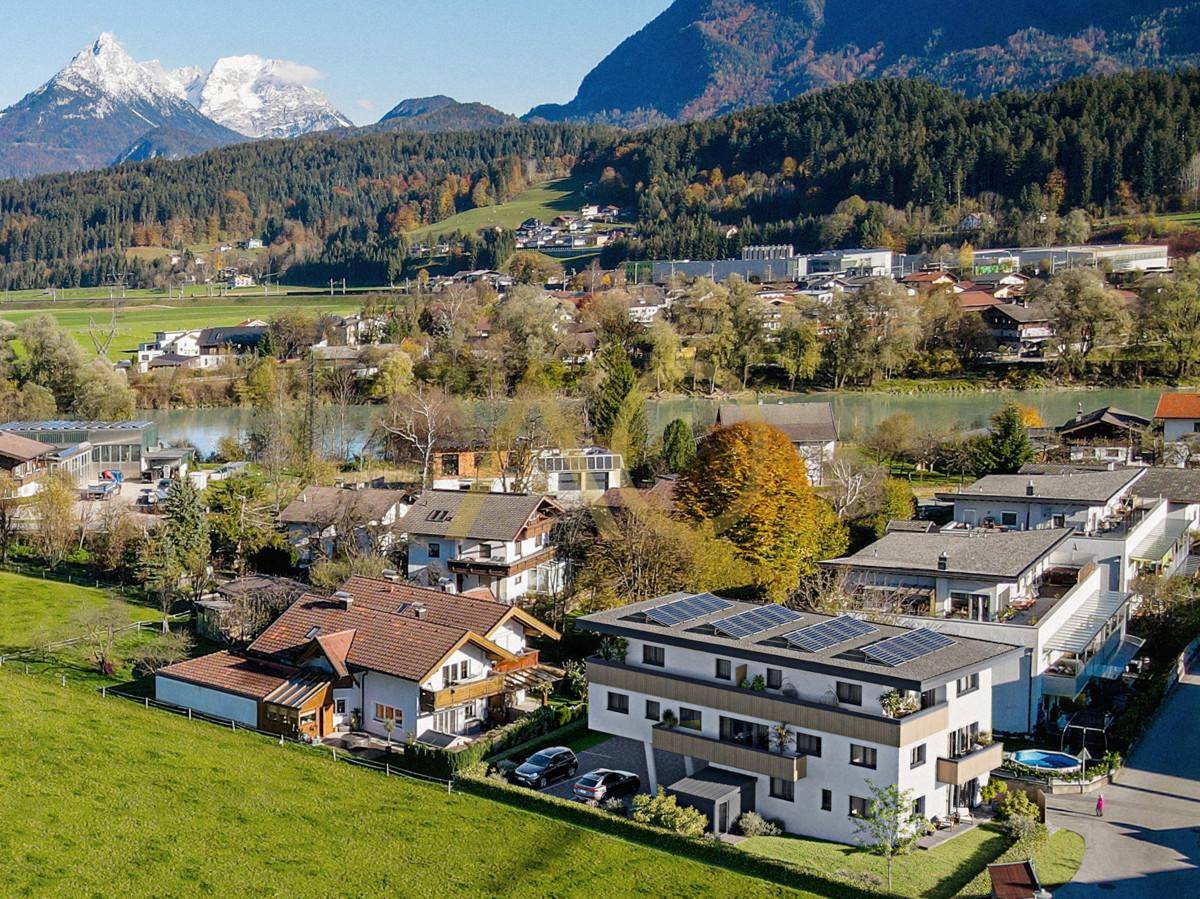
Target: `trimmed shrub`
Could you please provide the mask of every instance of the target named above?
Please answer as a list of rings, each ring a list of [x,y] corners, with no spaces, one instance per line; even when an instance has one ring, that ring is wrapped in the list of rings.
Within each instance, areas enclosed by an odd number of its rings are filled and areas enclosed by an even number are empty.
[[[747,811],[738,818],[736,825],[741,834],[748,837],[765,836],[775,836],[781,834],[781,829],[778,824],[765,818],[756,812],[752,811]]]
[[[627,809],[624,801],[618,798],[611,798],[604,801],[601,807],[608,813],[622,817],[627,817]]]
[[[1014,817],[1026,817],[1036,821],[1039,816],[1039,811],[1037,806],[1024,791],[1012,791],[1004,794],[997,804],[996,811],[998,820],[1005,821]]]
[[[674,795],[668,796],[660,786],[656,796],[641,794],[634,797],[632,818],[636,822],[662,828],[684,836],[695,837],[702,836],[707,830],[708,818],[698,810],[680,805]]]
[[[1013,815],[1006,819],[1000,826],[1003,831],[1015,840],[1020,841],[1027,841],[1031,839],[1045,839],[1048,835],[1048,829],[1034,818],[1021,815]]]

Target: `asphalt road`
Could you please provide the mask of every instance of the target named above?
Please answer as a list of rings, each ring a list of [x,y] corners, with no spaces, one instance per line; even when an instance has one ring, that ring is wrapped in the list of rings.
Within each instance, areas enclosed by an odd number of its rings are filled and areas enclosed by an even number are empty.
[[[1082,834],[1086,841],[1085,857],[1075,880],[1054,893],[1057,899],[1083,899],[1093,897],[1174,899],[1178,897],[1200,897],[1200,662],[1194,661],[1190,671],[1171,694],[1117,781],[1103,790],[1106,806],[1103,820],[1095,817],[1096,794],[1048,796],[1049,820]]]

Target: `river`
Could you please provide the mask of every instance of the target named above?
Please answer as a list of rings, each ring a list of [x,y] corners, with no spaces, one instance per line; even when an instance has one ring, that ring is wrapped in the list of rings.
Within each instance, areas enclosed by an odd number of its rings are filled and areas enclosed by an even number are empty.
[[[1149,418],[1153,413],[1162,388],[1110,388],[1089,390],[1053,389],[1046,390],[911,394],[865,393],[831,393],[790,395],[785,402],[832,401],[840,432],[845,439],[856,439],[886,417],[899,411],[911,414],[919,428],[941,431],[955,426],[971,429],[985,426],[993,413],[1009,400],[1038,409],[1047,425],[1062,424],[1075,414],[1080,404],[1086,412],[1109,404]],[[255,412],[247,407],[171,410],[147,410],[138,415],[159,422],[160,438],[167,443],[190,443],[206,456],[214,451],[223,436],[243,437],[252,429]],[[352,406],[345,409],[345,416],[322,413],[322,419],[329,423],[325,435],[330,444],[360,451],[369,436],[379,415],[380,407]],[[648,414],[652,433],[658,435],[671,419],[682,416],[699,429],[714,422],[718,401],[703,398],[684,397],[649,401]],[[345,434],[339,433],[345,421]]]

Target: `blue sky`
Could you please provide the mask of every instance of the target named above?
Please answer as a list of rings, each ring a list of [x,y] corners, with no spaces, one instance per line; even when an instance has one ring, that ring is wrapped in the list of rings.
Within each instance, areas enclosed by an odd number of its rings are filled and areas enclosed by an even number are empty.
[[[111,31],[136,60],[159,58],[167,66],[210,65],[217,57],[250,53],[295,61],[317,69],[324,77],[316,83],[345,114],[360,124],[375,120],[400,99],[443,92],[464,101],[478,100],[519,115],[538,103],[569,101],[583,76],[623,39],[668,7],[670,0],[312,0],[288,0],[272,3],[261,0],[59,0],[53,3],[5,3],[4,18],[5,50],[0,56],[0,109],[46,81],[102,31]]]

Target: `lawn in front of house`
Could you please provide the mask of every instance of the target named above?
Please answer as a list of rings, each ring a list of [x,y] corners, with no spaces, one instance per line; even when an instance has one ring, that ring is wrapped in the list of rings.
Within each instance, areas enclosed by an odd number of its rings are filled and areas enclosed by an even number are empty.
[[[896,895],[934,899],[951,899],[989,863],[995,860],[1012,842],[995,825],[981,825],[930,850],[917,850],[893,861],[893,891]],[[859,847],[794,836],[753,837],[739,845],[746,851],[818,872],[864,887],[886,891],[886,860]]]
[[[0,718],[5,724],[5,751],[0,754],[0,814],[4,821],[0,874],[6,895],[147,896],[325,896],[329,895],[472,896],[767,896],[810,895],[495,802],[332,761],[326,752],[215,726],[0,669]]]
[[[1070,830],[1060,829],[1054,832],[1035,854],[1034,863],[1039,878],[1044,888],[1053,891],[1072,880],[1079,868],[1085,851],[1085,842],[1082,836]]]

